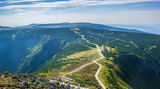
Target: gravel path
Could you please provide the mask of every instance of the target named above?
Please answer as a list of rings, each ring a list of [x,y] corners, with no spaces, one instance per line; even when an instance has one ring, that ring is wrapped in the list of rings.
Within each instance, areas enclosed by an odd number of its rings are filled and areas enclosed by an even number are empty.
[[[88,41],[86,42],[94,45],[97,47],[97,51],[99,52],[101,57],[95,60],[94,61],[94,62],[89,63],[85,64],[78,68],[68,73],[67,73],[61,77],[64,77],[69,74],[76,72],[79,70],[83,69],[85,67],[94,63],[98,65],[99,67],[95,75],[95,77],[100,85],[103,89],[107,89],[106,88],[103,84],[98,77],[98,75],[102,67],[101,64],[97,63],[99,62],[96,62],[104,58],[103,53],[102,55],[101,50],[97,44],[93,43],[92,43],[88,40],[85,38],[84,39],[84,35],[79,34],[79,33],[74,31],[75,33],[82,37],[82,39]]]

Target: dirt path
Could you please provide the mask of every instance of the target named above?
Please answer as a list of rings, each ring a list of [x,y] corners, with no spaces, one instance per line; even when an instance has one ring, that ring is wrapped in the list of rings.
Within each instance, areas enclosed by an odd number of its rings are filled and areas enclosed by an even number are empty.
[[[93,62],[85,64],[74,70],[68,73],[67,73],[61,77],[64,77],[69,74],[71,74],[78,71],[79,70],[83,69],[85,67],[94,63],[95,62]]]
[[[99,62],[96,62],[104,58],[103,54],[102,54],[100,49],[98,45],[94,43],[89,42],[89,40],[85,39],[84,36],[84,35],[79,34],[79,33],[74,31],[75,33],[82,37],[82,39],[87,41],[87,43],[89,43],[95,45],[97,48],[98,53],[99,52],[101,57],[95,60],[94,61],[94,62],[89,63],[85,64],[78,68],[68,73],[67,73],[61,77],[64,77],[69,74],[76,72],[79,70],[83,69],[85,67],[94,63],[98,65],[99,67],[99,68],[96,73],[95,76],[95,77],[100,85],[103,89],[107,89],[106,88],[103,84],[98,77],[98,75],[102,67],[101,64],[97,63]]]
[[[107,89],[106,88],[103,84],[98,77],[98,75],[102,67],[101,64],[97,63],[99,62],[96,62],[104,58],[103,53],[102,55],[101,50],[97,44],[89,42],[89,40],[85,39],[83,34],[82,36],[81,34],[82,39],[86,40],[88,44],[89,43],[95,45],[96,45],[97,49],[100,54],[101,57],[95,60],[94,63],[96,63],[99,67],[99,68],[96,73],[95,76],[95,77],[98,81],[98,82],[101,86],[103,89]]]

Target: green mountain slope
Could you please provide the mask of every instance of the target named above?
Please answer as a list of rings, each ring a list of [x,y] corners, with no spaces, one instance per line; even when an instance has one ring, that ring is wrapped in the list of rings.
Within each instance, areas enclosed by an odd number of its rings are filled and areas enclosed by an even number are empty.
[[[106,58],[100,63],[104,66],[103,67],[99,76],[103,81],[103,83],[107,85],[110,88],[122,88],[145,89],[152,89],[150,88],[158,89],[160,88],[159,83],[160,85],[160,77],[159,79],[160,73],[160,63],[159,65],[160,57],[160,47],[159,49],[160,41],[160,36],[154,35],[144,34],[132,33],[120,32],[112,31],[92,30],[88,29],[85,29],[76,31],[86,36],[84,37],[86,38],[94,43],[96,43],[100,45],[105,44],[109,47],[116,49],[116,53],[115,51],[107,52],[103,52],[103,53]]]
[[[20,29],[18,30],[0,31],[0,60],[0,71],[5,71],[18,72],[29,73],[33,72],[39,68],[43,64],[47,61],[49,60],[61,50],[67,43],[74,42],[79,36],[77,35],[73,32],[68,29]]]
[[[45,76],[62,76],[71,71],[87,63],[93,62],[93,60],[100,57],[96,49],[95,45],[88,43],[77,34],[74,32],[76,32],[82,35],[88,40],[93,43],[98,44],[100,48],[104,43],[109,51],[105,52],[102,52],[105,57],[103,60],[97,61],[103,66],[98,76],[105,86],[112,89],[122,89],[127,88],[132,89],[152,89],[150,88],[158,89],[160,88],[159,83],[160,85],[160,46],[159,48],[160,42],[160,36],[148,34],[140,33],[122,32],[105,30],[87,29],[51,28],[25,28],[27,29],[10,30],[4,31],[0,31],[0,71],[8,71],[13,72],[28,73]],[[74,79],[77,82],[83,84],[88,84],[94,86],[99,86],[95,79],[94,75],[98,67],[97,65],[94,64],[87,66],[83,69],[76,72],[67,76]]]

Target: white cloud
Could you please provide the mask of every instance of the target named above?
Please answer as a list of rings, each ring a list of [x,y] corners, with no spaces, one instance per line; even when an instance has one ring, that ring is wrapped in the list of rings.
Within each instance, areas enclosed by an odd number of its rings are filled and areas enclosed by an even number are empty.
[[[51,7],[49,8],[55,7],[59,7],[74,6],[84,6],[99,5],[104,5],[115,4],[119,4],[132,3],[141,2],[156,1],[160,1],[160,0],[71,0],[67,1],[63,1],[47,2],[39,2],[29,5],[12,5],[1,7],[0,8],[1,9],[8,9],[23,8],[32,8],[37,7],[35,8],[40,7]],[[37,1],[41,1],[40,0],[9,0],[8,2],[10,1],[10,3],[21,2]]]
[[[40,1],[44,1],[42,0],[7,0],[5,1],[0,1],[0,3],[14,3],[27,2],[31,2]]]
[[[47,14],[46,15],[45,11],[28,11],[17,13],[13,15],[0,15],[1,20],[0,21],[0,25],[18,26],[31,24],[32,23],[49,23],[66,22],[89,22],[105,24],[160,24],[160,17],[159,19],[160,14],[160,10],[153,10],[149,11],[134,11],[118,12],[114,14],[110,14],[106,13],[102,15],[100,14],[95,14],[91,13],[85,14],[81,13],[64,13],[59,12]]]
[[[2,15],[0,15],[0,25],[11,25],[9,26],[26,25],[32,23],[48,23],[65,22],[69,22],[67,21],[74,22],[89,22],[107,24],[160,24],[160,10],[156,10],[144,11],[141,10],[137,11],[124,11],[126,10],[114,12],[109,12],[97,13],[93,11],[89,12],[84,11],[84,13],[75,13],[71,11],[79,8],[84,9],[85,6],[96,5],[100,5],[117,4],[132,3],[139,2],[156,1],[160,1],[160,0],[71,0],[69,1],[59,1],[47,3],[48,2],[37,2],[30,5],[12,5],[8,6],[0,7],[0,9],[10,9],[16,11],[16,13],[14,14],[6,15],[8,14]],[[51,10],[52,7],[66,7],[68,6],[73,6],[65,9]],[[11,0],[14,1],[40,1],[38,0]]]

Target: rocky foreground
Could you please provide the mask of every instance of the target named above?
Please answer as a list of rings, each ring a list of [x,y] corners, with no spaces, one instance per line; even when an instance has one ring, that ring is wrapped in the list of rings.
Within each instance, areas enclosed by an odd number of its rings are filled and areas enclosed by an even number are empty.
[[[75,89],[75,86],[71,85],[70,84],[66,82],[67,83],[62,82],[60,78],[58,81],[57,79],[50,79],[46,77],[36,76],[31,75],[27,74],[16,73],[4,72],[0,72],[0,88],[16,88],[20,89],[18,88],[25,89],[32,89],[36,88],[45,89],[43,88],[47,89],[45,88],[49,89],[47,88],[54,89]],[[78,86],[76,89],[79,88]]]

